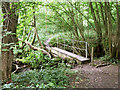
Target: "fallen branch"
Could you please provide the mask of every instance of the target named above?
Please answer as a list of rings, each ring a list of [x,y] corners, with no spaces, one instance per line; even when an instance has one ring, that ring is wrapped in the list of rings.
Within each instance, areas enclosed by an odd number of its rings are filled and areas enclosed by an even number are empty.
[[[18,70],[28,67],[25,65],[21,67],[20,67],[16,64],[12,64],[15,65],[16,69],[13,73],[16,73]]]
[[[96,68],[102,67],[110,65],[110,63],[105,64],[97,65]]]
[[[32,44],[27,41],[22,41],[22,40],[18,38],[18,40],[19,40],[28,45],[31,49],[41,51],[44,53],[42,54],[46,54],[50,57],[48,58],[51,58],[51,56],[46,50],[36,47],[32,45],[30,45]]]

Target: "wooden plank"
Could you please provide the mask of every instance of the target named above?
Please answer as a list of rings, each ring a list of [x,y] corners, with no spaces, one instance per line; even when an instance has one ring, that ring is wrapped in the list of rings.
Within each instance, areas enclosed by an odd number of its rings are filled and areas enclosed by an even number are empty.
[[[61,49],[56,47],[51,47],[51,51],[55,53],[56,55],[57,53],[59,57],[61,54],[61,53],[64,54],[64,57],[67,56],[74,58],[78,60],[83,61],[89,60],[90,59],[77,55],[72,53]],[[60,54],[60,55],[59,56],[59,54]]]
[[[55,55],[63,59],[68,59],[72,60],[74,59],[69,56],[65,54],[58,51],[51,48],[51,52]]]

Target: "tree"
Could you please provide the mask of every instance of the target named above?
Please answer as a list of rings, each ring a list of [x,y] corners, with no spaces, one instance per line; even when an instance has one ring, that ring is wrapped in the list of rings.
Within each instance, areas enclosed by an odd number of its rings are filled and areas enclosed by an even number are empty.
[[[100,57],[102,53],[103,56],[103,47],[101,41],[102,43],[102,33],[100,21],[100,15],[99,17],[98,7],[97,3],[95,3],[97,10],[95,15],[95,11],[93,7],[92,2],[90,2],[90,4],[91,14],[92,14],[95,26],[96,29],[94,30],[96,30],[98,39],[97,40],[97,44],[96,48],[97,46],[96,50],[97,48],[96,53],[100,53],[99,54]]]
[[[120,5],[119,7],[118,2],[116,2],[117,15],[117,45],[116,46],[117,48],[116,55],[117,53],[116,57],[116,59],[117,57],[119,61],[120,59]]]
[[[18,21],[18,15],[16,14],[17,4],[18,3],[3,2],[2,5],[2,11],[4,15],[3,18],[4,19],[3,24],[2,39],[2,80],[7,80],[11,79],[11,78],[12,62],[14,58],[14,56],[13,51],[11,47],[17,42],[16,33],[16,29]]]
[[[94,47],[95,56],[100,57],[106,55],[110,56],[110,58],[114,58],[119,59],[120,47],[119,48],[120,40],[119,38],[120,34],[120,18],[119,9],[120,9],[118,4],[120,3],[116,2],[118,3],[110,2],[90,2],[84,3],[67,1],[66,3],[59,3],[61,2],[55,3],[49,3],[48,6],[55,14],[51,16],[47,19],[58,27],[63,27],[61,28],[65,31],[69,30],[70,31],[72,35],[68,35],[68,37],[71,36],[69,37],[74,36],[71,38],[74,38],[76,40],[82,40],[87,41],[90,45],[90,46]],[[85,25],[83,25],[83,21],[87,21],[87,26]],[[92,32],[91,35],[89,33],[85,33],[89,31]],[[92,52],[90,48],[88,52]],[[80,47],[82,46],[78,45],[76,46]],[[52,19],[53,16],[54,22]],[[86,27],[89,27],[87,30]],[[89,14],[89,18],[88,16],[87,14]],[[117,15],[117,17],[115,16]],[[62,26],[61,24],[62,22]],[[116,13],[117,11],[117,14]]]

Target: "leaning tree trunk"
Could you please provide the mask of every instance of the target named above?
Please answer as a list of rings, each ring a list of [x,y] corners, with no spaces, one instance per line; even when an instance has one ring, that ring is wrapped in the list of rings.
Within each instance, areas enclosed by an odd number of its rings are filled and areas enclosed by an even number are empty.
[[[2,5],[2,11],[4,14],[3,18],[4,20],[3,24],[2,39],[2,80],[7,80],[11,79],[11,78],[12,62],[14,58],[13,50],[9,48],[12,47],[13,43],[17,42],[16,33],[16,28],[18,20],[18,17],[15,13],[16,7],[17,6],[11,3],[12,4],[11,7],[9,2],[3,2]]]

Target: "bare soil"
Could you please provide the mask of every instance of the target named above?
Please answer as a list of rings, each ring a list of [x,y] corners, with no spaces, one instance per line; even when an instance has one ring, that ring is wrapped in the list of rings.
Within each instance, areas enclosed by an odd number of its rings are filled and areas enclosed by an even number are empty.
[[[71,79],[71,85],[72,87],[81,88],[118,88],[118,66],[116,65],[109,65],[97,68],[94,66],[89,65],[91,64],[81,64],[83,65],[79,65],[75,67],[72,69],[73,71],[78,70],[78,71]]]

